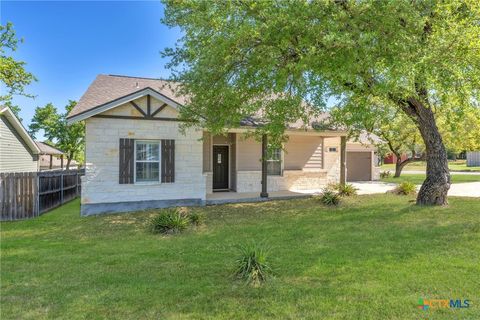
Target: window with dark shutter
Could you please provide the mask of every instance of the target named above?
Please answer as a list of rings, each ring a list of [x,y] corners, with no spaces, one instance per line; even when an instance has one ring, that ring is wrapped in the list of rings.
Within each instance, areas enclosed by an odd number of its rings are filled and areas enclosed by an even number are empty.
[[[166,183],[173,183],[175,179],[175,140],[162,140],[161,147],[162,152],[161,157],[161,182]]]
[[[120,139],[119,154],[119,184],[134,184],[134,139],[125,139]]]

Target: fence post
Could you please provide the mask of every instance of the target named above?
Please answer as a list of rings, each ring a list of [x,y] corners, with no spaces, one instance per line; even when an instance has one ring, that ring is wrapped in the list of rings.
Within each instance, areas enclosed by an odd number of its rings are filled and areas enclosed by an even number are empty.
[[[79,195],[79,180],[78,182],[79,178],[79,169],[77,169],[76,174],[76,197],[80,196]]]
[[[34,179],[34,186],[35,184],[33,195],[35,203],[34,206],[34,216],[39,216],[40,214],[40,176],[36,171],[33,175]]]
[[[60,202],[61,206],[63,204],[64,196],[64,190],[63,186],[64,184],[63,179],[64,175],[63,177],[63,170],[62,173],[60,175],[60,193],[61,197]]]

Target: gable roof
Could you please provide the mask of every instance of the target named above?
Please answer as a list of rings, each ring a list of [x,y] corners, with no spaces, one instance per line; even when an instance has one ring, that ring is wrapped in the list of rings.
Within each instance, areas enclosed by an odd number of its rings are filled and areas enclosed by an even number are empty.
[[[173,82],[159,79],[99,74],[88,88],[77,104],[71,111],[68,116],[70,122],[82,120],[94,114],[102,112],[124,103],[145,95],[150,94],[158,99],[175,107],[186,103],[185,98],[174,94],[174,90],[178,87],[178,84]]]
[[[13,112],[9,107],[0,106],[0,116],[5,117],[8,122],[13,128],[19,137],[25,142],[26,146],[30,149],[33,154],[39,154],[40,150],[34,141]]]
[[[63,151],[48,144],[43,142],[37,141],[35,141],[35,143],[40,150],[40,154],[45,155],[63,155],[64,153]]]

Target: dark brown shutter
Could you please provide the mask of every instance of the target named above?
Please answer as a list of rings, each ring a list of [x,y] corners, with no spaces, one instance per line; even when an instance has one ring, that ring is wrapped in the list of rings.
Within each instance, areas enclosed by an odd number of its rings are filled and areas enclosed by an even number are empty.
[[[119,184],[134,184],[134,139],[126,139],[122,138],[120,139],[119,156]]]
[[[175,179],[175,140],[162,140],[161,143],[162,147],[161,158],[161,181],[164,183],[173,183]]]

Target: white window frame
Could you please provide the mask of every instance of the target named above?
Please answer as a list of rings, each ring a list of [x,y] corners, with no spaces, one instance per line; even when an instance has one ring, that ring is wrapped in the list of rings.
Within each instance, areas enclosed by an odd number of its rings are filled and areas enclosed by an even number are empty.
[[[143,185],[156,184],[160,184],[161,182],[161,175],[162,177],[161,168],[161,150],[162,146],[161,144],[161,140],[147,140],[143,139],[145,140],[135,140],[134,149],[134,183],[137,184]],[[136,168],[137,162],[140,163],[159,163],[159,176],[158,181],[137,181],[137,170]],[[150,144],[155,143],[159,145],[159,159],[158,161],[144,160],[137,160],[137,143],[148,143]]]
[[[283,176],[284,164],[284,155],[283,148],[278,148],[280,151],[280,159],[277,160],[273,159],[267,159],[267,163],[270,162],[275,162],[279,161],[280,163],[280,173],[278,174],[268,174],[268,171],[267,174],[269,176]],[[267,167],[268,169],[268,166]]]

